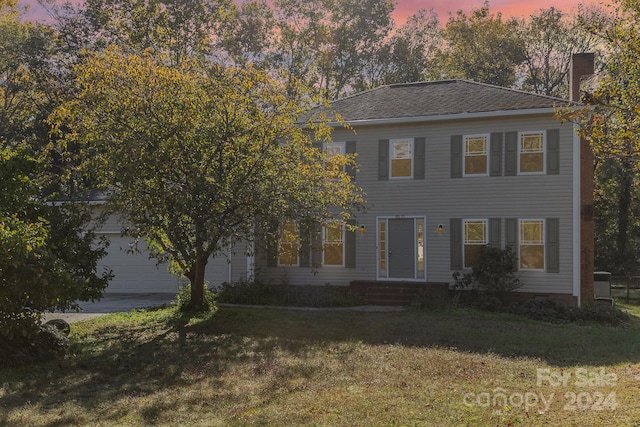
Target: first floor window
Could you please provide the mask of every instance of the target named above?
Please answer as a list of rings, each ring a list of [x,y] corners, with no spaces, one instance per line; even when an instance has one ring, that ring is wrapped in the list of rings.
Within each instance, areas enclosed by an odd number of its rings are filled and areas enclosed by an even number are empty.
[[[293,222],[285,222],[281,224],[279,236],[278,249],[278,265],[298,265],[298,240],[299,232],[297,223]]]
[[[488,158],[487,153],[488,139],[488,135],[470,135],[465,137],[464,143],[465,147],[464,160],[464,175],[486,175],[488,172]]]
[[[396,139],[390,140],[391,178],[403,178],[412,177],[413,151],[413,138],[407,139]]]
[[[519,157],[519,173],[544,173],[544,132],[520,132]]]
[[[478,259],[482,250],[487,244],[487,220],[464,220],[464,250],[463,254],[464,262],[464,268],[472,268]]]
[[[545,259],[544,224],[544,220],[520,220],[519,263],[521,269],[530,269],[543,270],[545,267],[544,263]]]
[[[333,224],[324,227],[324,235],[323,244],[324,260],[323,264],[327,266],[344,266],[344,227],[340,224]]]

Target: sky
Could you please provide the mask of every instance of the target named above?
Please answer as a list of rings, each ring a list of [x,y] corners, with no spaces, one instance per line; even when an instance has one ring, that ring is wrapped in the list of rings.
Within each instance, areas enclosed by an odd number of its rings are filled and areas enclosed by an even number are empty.
[[[466,12],[482,7],[484,0],[396,0],[396,7],[393,16],[397,26],[401,26],[405,22],[406,18],[422,8],[429,9],[433,8],[438,15],[441,22],[446,22],[450,12],[454,13],[460,9]],[[490,0],[490,12],[501,12],[504,17],[526,18],[541,9],[546,9],[553,6],[566,13],[573,14],[577,12],[578,3],[599,3],[598,1],[584,0],[579,1],[575,0]],[[47,14],[44,8],[38,4],[37,0],[20,0],[19,5],[24,6],[29,6],[31,10],[27,13],[26,20],[47,20]],[[54,0],[60,5],[66,0]],[[71,0],[76,3],[79,0]],[[237,4],[241,1],[236,0]]]

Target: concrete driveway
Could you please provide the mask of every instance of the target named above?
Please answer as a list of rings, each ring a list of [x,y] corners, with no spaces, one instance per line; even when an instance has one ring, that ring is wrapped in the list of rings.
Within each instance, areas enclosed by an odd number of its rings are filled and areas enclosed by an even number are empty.
[[[44,321],[56,318],[64,319],[69,323],[91,319],[108,313],[123,312],[128,312],[134,309],[139,309],[156,307],[164,305],[170,305],[173,300],[175,300],[176,295],[172,293],[148,293],[144,294],[122,293],[109,293],[104,295],[100,301],[92,302],[80,302],[80,312],[71,312],[62,313],[58,312],[54,313],[46,313],[44,317]]]

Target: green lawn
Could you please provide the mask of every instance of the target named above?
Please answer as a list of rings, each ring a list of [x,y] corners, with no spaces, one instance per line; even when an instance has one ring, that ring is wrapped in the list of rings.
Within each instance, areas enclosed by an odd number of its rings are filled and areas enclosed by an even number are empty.
[[[40,366],[0,370],[0,426],[124,425],[164,425],[225,426],[243,425],[446,426],[559,426],[638,425],[640,412],[640,311],[637,307],[625,306],[635,316],[630,327],[614,328],[590,325],[547,324],[502,314],[491,314],[465,309],[424,312],[376,313],[235,308],[221,308],[214,316],[198,319],[179,319],[171,309],[105,316],[92,321],[72,325],[73,353],[64,360]]]

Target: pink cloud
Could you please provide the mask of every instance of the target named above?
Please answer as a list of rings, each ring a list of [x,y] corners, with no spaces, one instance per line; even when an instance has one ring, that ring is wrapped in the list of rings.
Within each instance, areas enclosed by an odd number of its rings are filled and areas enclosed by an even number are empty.
[[[422,0],[396,0],[396,8],[394,14],[396,25],[401,26],[407,18],[422,8],[429,10],[433,8],[442,23],[446,23],[450,13],[454,14],[458,10],[470,11],[481,7],[485,4],[483,0],[432,0],[428,1]],[[490,9],[493,13],[501,12],[504,17],[526,18],[541,9],[549,8],[553,6],[567,13],[576,13],[578,4],[576,0],[491,0]],[[46,21],[51,19],[45,8],[40,5],[37,0],[20,0],[18,5],[30,7],[26,16],[27,20]],[[53,0],[58,4],[62,4],[66,0]],[[80,4],[81,0],[71,0],[72,3]],[[242,0],[235,0],[238,4]]]

